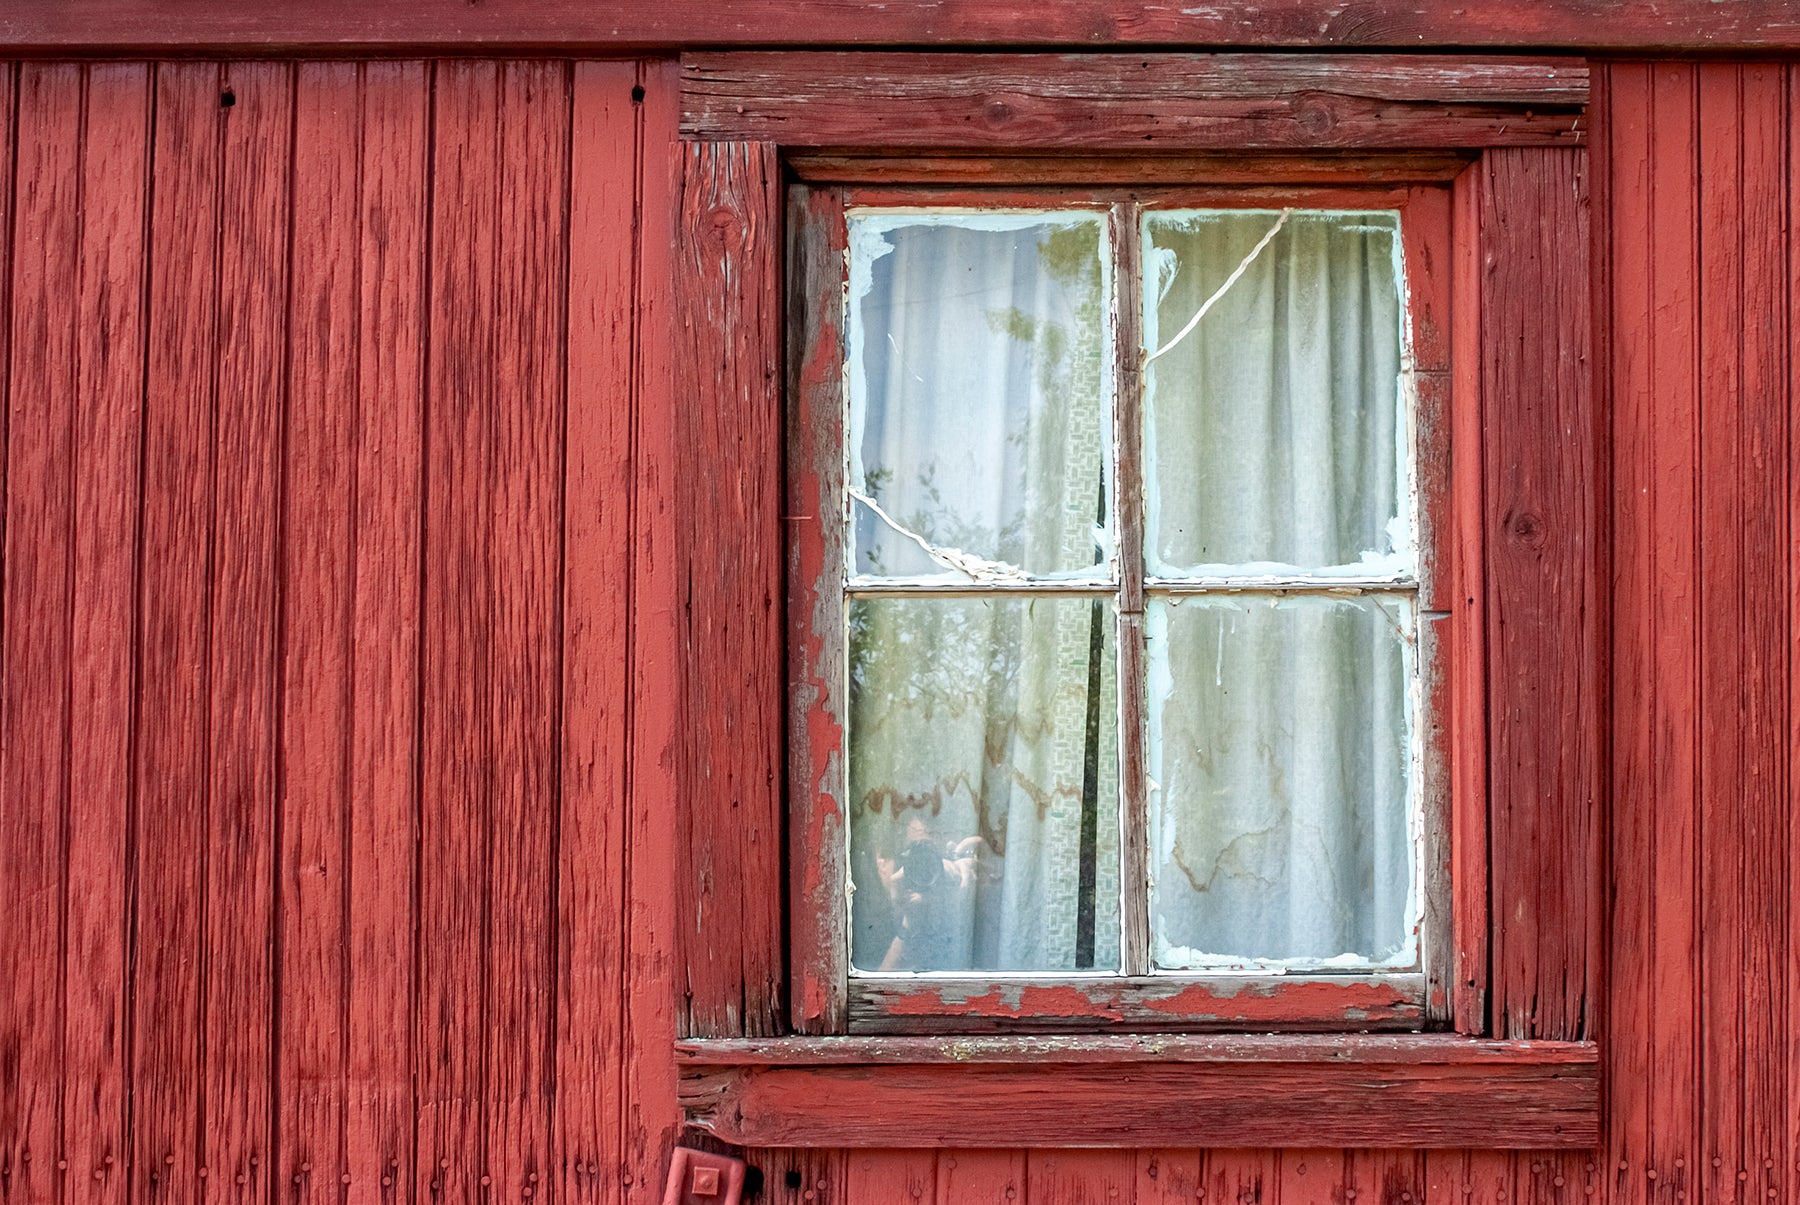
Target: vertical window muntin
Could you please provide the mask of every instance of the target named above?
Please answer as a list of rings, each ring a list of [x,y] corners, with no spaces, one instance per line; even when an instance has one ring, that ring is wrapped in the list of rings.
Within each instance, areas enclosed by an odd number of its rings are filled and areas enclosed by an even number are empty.
[[[1316,566],[1216,563],[1151,570],[1148,486],[1154,450],[1146,400],[1150,384],[1145,362],[1157,352],[1152,271],[1120,273],[1119,263],[1141,260],[1152,220],[1179,210],[1127,202],[1088,207],[1077,201],[1036,208],[854,207],[845,212],[851,228],[845,254],[844,465],[843,519],[847,551],[842,596],[846,618],[859,599],[958,598],[1108,599],[1114,672],[1119,677],[1111,718],[1120,731],[1115,751],[1134,747],[1122,737],[1128,724],[1148,728],[1153,674],[1143,651],[1165,629],[1154,613],[1185,605],[1294,605],[1335,599],[1373,604],[1394,617],[1404,685],[1405,810],[1407,870],[1402,943],[1388,958],[1275,958],[1210,956],[1187,965],[1161,966],[1152,933],[1131,937],[1132,885],[1120,870],[1119,964],[1078,969],[1033,967],[906,970],[864,966],[853,955],[847,964],[853,977],[958,979],[1152,976],[1186,978],[1274,973],[1369,975],[1421,970],[1423,775],[1424,694],[1419,656],[1419,510],[1409,307],[1397,211],[1367,214],[1392,222],[1393,281],[1397,291],[1398,369],[1395,375],[1396,545],[1385,558]],[[889,576],[860,573],[856,524],[870,510],[851,493],[863,469],[855,460],[863,415],[858,413],[859,299],[858,222],[894,225],[968,222],[1000,226],[1067,217],[1100,218],[1105,342],[1103,395],[1107,410],[1102,455],[1109,550],[1092,569],[977,577],[946,566],[936,573]],[[1135,808],[1117,800],[1119,863],[1131,867],[1130,843],[1153,844],[1140,785]],[[1145,493],[1136,520],[1119,512],[1129,473]],[[1153,893],[1154,850],[1139,848],[1139,893]],[[1284,211],[1232,207],[1229,202],[1184,212],[1278,216]],[[1142,330],[1134,366],[1114,343],[1131,330]],[[1126,697],[1131,643],[1136,642],[1136,700]],[[1120,764],[1115,770],[1119,794],[1130,794],[1131,768]],[[1356,217],[1364,211],[1294,210],[1307,216]],[[849,767],[855,723],[845,723],[845,765]],[[1124,438],[1126,423],[1138,424],[1139,439]],[[846,900],[851,934],[855,933],[854,901]],[[1141,565],[1134,582],[1120,563]],[[856,696],[846,665],[846,698]],[[1137,776],[1159,789],[1140,763]],[[1136,445],[1135,464],[1118,463]],[[1121,544],[1136,535],[1137,556]],[[853,828],[846,824],[845,844],[854,844]],[[1135,610],[1120,605],[1136,594]]]

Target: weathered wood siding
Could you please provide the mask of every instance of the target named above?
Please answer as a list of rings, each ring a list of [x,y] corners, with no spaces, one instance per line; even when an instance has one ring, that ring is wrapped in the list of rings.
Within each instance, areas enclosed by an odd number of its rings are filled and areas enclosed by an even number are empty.
[[[673,223],[705,220],[706,195],[683,187],[671,62],[492,61],[0,65],[0,491],[0,1203],[365,1202],[470,1205],[655,1201],[676,1115],[671,1043],[688,1017],[681,944],[694,919],[673,869],[709,857],[718,890],[757,847],[688,849],[676,798],[707,774],[767,775],[778,751],[765,724],[747,744],[723,697],[712,729],[681,731],[687,646],[713,613],[712,561],[768,575],[774,554],[679,512],[669,482],[713,430],[679,383],[679,348],[710,333],[667,331],[670,282],[709,265],[672,263]],[[1532,950],[1495,950],[1495,1002],[1506,1033],[1598,1035],[1606,1062],[1606,1149],[1566,1156],[1324,1150],[765,1152],[766,1200],[795,1205],[1582,1202],[1800,1202],[1800,840],[1790,772],[1800,751],[1791,662],[1800,630],[1794,441],[1800,67],[1763,63],[1619,63],[1598,70],[1590,150],[1568,153],[1566,219],[1592,198],[1595,363],[1574,363],[1519,297],[1483,378],[1534,383],[1497,421],[1523,425],[1588,410],[1530,403],[1592,391],[1604,455],[1573,475],[1548,424],[1537,459],[1485,465],[1489,499],[1510,517],[1489,548],[1491,646],[1529,659],[1530,623],[1560,622],[1609,648],[1610,681],[1575,665],[1554,676],[1611,767],[1597,792],[1606,877],[1533,889],[1517,851],[1497,851],[1493,891],[1512,908],[1546,908],[1540,931],[1603,990],[1535,980]],[[1596,815],[1571,766],[1596,760],[1513,732],[1506,765],[1569,789],[1556,805],[1575,827]],[[1574,255],[1539,218],[1493,202],[1481,214],[1512,255]],[[1603,546],[1571,546],[1564,527],[1597,497]],[[710,956],[739,958],[727,933],[774,917],[726,908]],[[1580,614],[1541,615],[1542,590],[1579,601]],[[745,392],[766,389],[770,365],[743,365]],[[762,1014],[715,1019],[750,1032],[776,1023]],[[774,491],[769,463],[732,466]],[[1599,598],[1568,584],[1599,567]],[[732,167],[764,188],[768,163]],[[1506,196],[1505,152],[1486,196]],[[751,504],[721,481],[717,507]]]

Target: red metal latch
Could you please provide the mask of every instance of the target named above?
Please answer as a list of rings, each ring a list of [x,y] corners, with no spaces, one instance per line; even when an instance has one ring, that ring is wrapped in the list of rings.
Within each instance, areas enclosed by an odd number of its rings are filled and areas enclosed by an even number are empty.
[[[662,1205],[740,1205],[748,1166],[741,1160],[708,1152],[678,1147],[674,1151]]]

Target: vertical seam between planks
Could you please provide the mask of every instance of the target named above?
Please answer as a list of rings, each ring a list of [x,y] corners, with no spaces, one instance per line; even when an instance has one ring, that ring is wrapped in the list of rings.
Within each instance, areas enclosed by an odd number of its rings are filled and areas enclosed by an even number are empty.
[[[1787,573],[1782,574],[1787,630],[1782,646],[1782,757],[1777,765],[1777,813],[1786,816],[1793,783],[1793,684],[1796,676],[1793,655],[1793,496],[1796,488],[1793,473],[1793,364],[1795,360],[1793,314],[1793,275],[1795,228],[1793,221],[1793,158],[1795,154],[1793,92],[1795,68],[1789,63],[1780,67],[1780,172],[1782,176],[1782,267],[1788,269],[1780,274],[1782,343],[1787,359],[1778,388],[1782,394],[1782,511],[1780,515],[1780,548],[1787,549]],[[1795,1153],[1787,1118],[1793,1109],[1793,1083],[1789,1074],[1793,1060],[1782,1056],[1774,1073],[1781,1095],[1770,1145],[1782,1153],[1781,1171],[1792,1184],[1795,1177]],[[1783,1031],[1793,1008],[1793,941],[1783,938],[1777,1033]],[[1782,857],[1781,930],[1786,935],[1793,927],[1793,857]]]
[[[636,804],[638,744],[636,737],[638,555],[625,557],[624,692],[622,711],[623,731],[627,734],[622,769],[622,845],[617,899],[621,953],[617,1005],[619,1043],[615,1123],[618,1141],[613,1151],[622,1167],[607,1170],[608,1176],[619,1174],[627,1160],[630,1109],[628,1101],[634,1052],[629,1041],[634,938],[631,908]],[[633,134],[627,332],[629,365],[626,386],[627,533],[635,548],[646,544],[639,529],[642,508],[639,490],[643,380],[642,232],[645,179],[646,108],[642,101],[634,101],[632,110]],[[645,61],[639,59],[634,68],[634,94],[646,84]]]
[[[363,443],[364,376],[363,367],[365,309],[363,303],[368,115],[366,62],[355,67],[356,147],[353,188],[356,253],[352,259],[352,311],[356,350],[349,363],[351,377],[347,515],[346,584],[340,617],[345,680],[340,705],[344,738],[341,748],[339,819],[340,833],[339,966],[338,1020],[339,1024],[338,1079],[340,1096],[337,1121],[338,1164],[341,1175],[350,1175],[349,1115],[353,1106],[350,1051],[355,967],[351,913],[354,904],[355,846],[353,829],[355,808],[356,712],[358,665],[355,640],[357,599],[360,583],[361,454]]]
[[[480,525],[483,612],[481,657],[475,679],[478,725],[477,736],[484,748],[480,778],[482,848],[487,858],[479,876],[479,1078],[478,1082],[479,1154],[477,1180],[488,1175],[493,1156],[491,1133],[496,1103],[492,1094],[495,1035],[492,1030],[492,995],[494,988],[493,925],[495,882],[496,783],[494,774],[496,717],[494,712],[498,622],[497,591],[492,556],[496,528],[493,501],[498,495],[498,479],[503,469],[493,451],[503,418],[500,383],[495,367],[497,329],[502,308],[501,243],[506,234],[504,197],[507,74],[514,61],[503,60],[492,63],[493,113],[490,154],[491,176],[483,202],[490,204],[490,239],[487,247],[489,307],[485,313],[476,312],[482,346],[475,406],[485,410],[487,442],[485,496],[488,501]],[[503,1122],[511,1106],[500,1104]]]
[[[418,410],[420,436],[417,605],[417,627],[415,653],[414,778],[414,861],[411,891],[412,925],[412,973],[409,988],[408,1019],[409,1088],[412,1095],[412,1148],[407,1200],[416,1200],[419,1173],[420,1124],[418,1023],[422,972],[423,880],[425,804],[425,709],[427,640],[429,617],[427,590],[429,558],[430,410],[433,273],[432,266],[435,231],[435,160],[437,145],[437,60],[427,60],[424,67],[425,113],[425,151],[421,178],[424,227],[419,268],[422,284],[418,318],[421,335]]]
[[[201,778],[199,786],[200,818],[198,856],[195,1059],[196,1087],[194,1147],[196,1166],[206,1165],[206,1054],[209,1013],[206,987],[210,965],[208,934],[210,896],[209,887],[213,749],[212,738],[213,586],[217,561],[217,515],[219,367],[222,358],[219,296],[223,285],[224,203],[229,118],[222,106],[214,116],[214,194],[213,198],[208,413],[204,451],[207,470],[207,501],[204,567],[201,588],[203,651],[199,667]],[[228,66],[218,63],[214,83],[215,93],[227,83]],[[272,1151],[267,1173],[273,1185],[277,1174]]]
[[[1708,413],[1703,352],[1705,335],[1703,273],[1706,265],[1704,251],[1703,173],[1700,67],[1690,63],[1684,67],[1689,90],[1689,123],[1694,133],[1688,144],[1689,167],[1692,173],[1688,275],[1690,286],[1690,386],[1692,403],[1690,461],[1692,469],[1691,549],[1688,567],[1693,576],[1698,615],[1703,615],[1706,592],[1704,559],[1706,466],[1705,425]],[[1693,745],[1691,794],[1688,806],[1693,829],[1690,906],[1699,914],[1705,882],[1706,841],[1705,836],[1706,755],[1703,718],[1708,674],[1702,641],[1696,633],[1685,650],[1693,669],[1689,681],[1694,696],[1688,719]],[[1704,1025],[1688,1025],[1696,1075],[1691,1082],[1690,1097],[1697,1129],[1707,1126],[1705,1085],[1710,1071]],[[1689,918],[1695,937],[1689,955],[1692,984],[1688,1005],[1689,1019],[1700,1015],[1706,988],[1705,970],[1710,941],[1698,914]],[[1698,1155],[1699,1134],[1693,1132],[1678,1139],[1682,1152]]]
[[[1732,527],[1740,585],[1736,592],[1737,629],[1749,647],[1739,647],[1740,669],[1735,676],[1737,711],[1731,726],[1738,784],[1745,784],[1750,751],[1744,733],[1753,713],[1754,696],[1746,662],[1755,657],[1747,585],[1752,544],[1747,532],[1754,494],[1751,485],[1739,478],[1731,483],[1737,511]],[[1735,297],[1747,300],[1748,257],[1753,247],[1747,225],[1749,206],[1746,201],[1747,115],[1744,68],[1740,62],[1733,68],[1736,156],[1736,228]],[[1736,840],[1737,880],[1733,883],[1739,927],[1733,935],[1736,966],[1748,967],[1752,943],[1749,905],[1753,902],[1748,861],[1750,807],[1749,792],[1740,785],[1736,800],[1725,801],[1739,810],[1731,831]],[[1741,470],[1748,462],[1747,413],[1746,307],[1739,306],[1735,333],[1736,373],[1739,401],[1733,419],[1733,461]],[[1742,1078],[1734,1087],[1729,1107],[1736,1115],[1738,1167],[1750,1167],[1749,1154],[1756,1141],[1748,1129],[1747,1095]],[[1742,1076],[1749,1047],[1749,994],[1741,989],[1732,993],[1736,1017],[1737,1065]],[[1703,1124],[1702,1136],[1716,1133],[1712,1126]],[[1694,1151],[1703,1162],[1707,1151]],[[1707,991],[1719,985],[1706,983]]]
[[[143,180],[144,203],[141,227],[142,263],[139,304],[140,368],[136,491],[137,501],[132,560],[131,677],[127,739],[128,755],[124,845],[125,897],[122,902],[123,922],[122,977],[125,1015],[123,1019],[121,1153],[128,1188],[133,1176],[135,1105],[137,904],[138,870],[137,823],[139,806],[143,663],[144,521],[150,390],[150,353],[151,299],[153,295],[155,179],[160,63],[147,66],[145,83],[146,149]]]
[[[66,659],[63,669],[63,713],[59,812],[57,997],[55,1116],[53,1132],[59,1149],[66,1146],[67,1100],[69,1083],[68,1030],[69,865],[72,844],[74,683],[76,609],[75,588],[79,522],[78,489],[81,339],[73,338],[69,352],[71,398],[67,423],[67,463],[64,467],[68,524],[64,555],[64,631]],[[79,69],[80,83],[75,151],[74,244],[75,279],[69,284],[75,300],[74,320],[79,324],[80,286],[86,241],[85,189],[91,68],[84,63]],[[67,1176],[57,1176],[57,1197],[66,1197]]]
[[[559,1089],[559,1020],[562,992],[556,988],[560,981],[562,925],[560,908],[565,732],[568,531],[569,367],[572,178],[574,173],[575,68],[572,62],[562,63],[564,129],[561,200],[560,280],[558,284],[559,432],[557,441],[555,521],[557,525],[554,628],[553,755],[549,758],[551,815],[549,825],[547,926],[548,1021],[542,1060],[546,1082],[542,1087],[548,1147],[553,1152],[560,1144],[556,1131]],[[546,1166],[545,1192],[561,1180]]]
[[[1657,225],[1657,191],[1647,187],[1643,234],[1649,310],[1653,319],[1658,296]],[[1644,172],[1647,185],[1656,179],[1657,152],[1656,147],[1658,73],[1654,64],[1645,65],[1645,121]],[[1658,995],[1651,993],[1646,1006],[1644,1039],[1646,1083],[1656,1083],[1657,1047],[1655,1040]],[[1658,892],[1650,891],[1645,901],[1645,956],[1650,968],[1654,970]],[[1649,677],[1648,717],[1654,729],[1664,695],[1659,669],[1653,663]],[[1655,432],[1656,396],[1654,383],[1645,381],[1643,404],[1644,431]],[[1657,327],[1653,320],[1646,322],[1644,367],[1653,375],[1656,367]],[[1648,816],[1644,823],[1649,867],[1653,873],[1657,863],[1659,829]],[[1654,1161],[1655,1137],[1653,1112],[1646,1101],[1644,1123],[1645,1163]],[[1645,515],[1652,533],[1656,527],[1658,500],[1655,491],[1647,489]],[[1649,766],[1640,768],[1645,812],[1649,811],[1653,769]],[[1644,540],[1639,554],[1655,569],[1657,552],[1654,537]],[[1653,476],[1657,461],[1655,446],[1648,448],[1639,469]],[[1655,736],[1646,744],[1650,762],[1656,761]]]
[[[287,163],[287,199],[284,234],[283,327],[275,461],[275,561],[279,567],[272,588],[271,708],[273,797],[268,947],[270,972],[267,1064],[269,1089],[268,1129],[269,1165],[268,1199],[271,1205],[280,1205],[282,1088],[281,1067],[285,943],[283,939],[284,898],[282,890],[287,764],[285,741],[287,624],[285,619],[286,583],[290,577],[288,558],[289,505],[287,466],[291,447],[296,184],[295,173],[298,145],[299,97],[299,66],[290,64]]]

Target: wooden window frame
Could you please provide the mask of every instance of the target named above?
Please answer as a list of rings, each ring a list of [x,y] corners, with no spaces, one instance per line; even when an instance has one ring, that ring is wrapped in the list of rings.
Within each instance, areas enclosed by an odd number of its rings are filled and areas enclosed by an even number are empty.
[[[959,1102],[927,1136],[935,1144],[1109,1144],[1108,1117],[1143,1114],[1132,1103],[1154,1079],[1158,1106],[1131,1135],[1134,1146],[1173,1142],[1585,1147],[1598,1140],[1599,1086],[1594,1021],[1601,910],[1596,866],[1604,635],[1599,414],[1595,411],[1583,135],[1587,67],[1580,60],[1448,59],[1438,56],[740,54],[685,58],[673,338],[680,412],[667,515],[654,518],[686,575],[685,659],[672,669],[685,733],[671,757],[688,864],[676,878],[678,905],[693,923],[679,956],[687,974],[677,1058],[690,1123],[746,1145],[893,1145],[897,1134],[878,1117],[842,1118],[857,1090],[879,1092],[882,1114],[932,1115],[933,1100]],[[824,765],[841,734],[803,723],[824,649],[784,612],[784,581],[820,581],[824,548],[789,536],[819,495],[804,442],[838,435],[783,423],[784,394],[830,388],[808,347],[835,334],[782,315],[788,184],[957,188],[1002,180],[1026,185],[1155,187],[1449,186],[1453,260],[1428,267],[1451,300],[1442,388],[1472,402],[1449,405],[1451,474],[1420,485],[1449,499],[1454,548],[1471,549],[1450,608],[1470,615],[1433,690],[1451,695],[1432,714],[1452,718],[1450,873],[1454,968],[1427,1017],[1447,1032],[1106,1036],[1088,1031],[1107,1011],[1023,994],[1041,1026],[1062,1007],[1084,1031],[1064,1036],[858,1037],[837,981],[790,951],[819,949],[816,920],[841,911],[841,887],[805,856],[779,857],[842,842],[842,811],[810,790],[785,790],[784,760]],[[1081,1083],[1050,1115],[992,1124],[1027,1084]],[[1365,1127],[1306,1112],[1303,1099],[1341,1076]],[[798,448],[784,489],[779,465]],[[1205,1116],[1204,1134],[1178,1119]]]
[[[1450,277],[1436,267],[1453,262],[1453,181],[1367,183],[1354,163],[1338,163],[1339,184],[1064,185],[1006,179],[1007,162],[989,163],[994,178],[979,187],[931,182],[932,168],[910,167],[902,184],[890,162],[839,157],[832,174],[878,182],[814,184],[801,164],[788,191],[787,321],[799,334],[788,394],[788,630],[790,649],[789,858],[806,885],[789,918],[791,973],[798,999],[827,1001],[824,1011],[793,1018],[801,1031],[864,1033],[1288,1031],[1414,1031],[1450,1028],[1454,960],[1449,853],[1452,827],[1485,842],[1484,800],[1477,791],[1451,792],[1456,757],[1482,753],[1480,659],[1454,655],[1475,615],[1453,606],[1469,525],[1456,512],[1471,505],[1450,464],[1453,425],[1471,423],[1450,382]],[[843,494],[843,314],[847,211],[858,208],[1079,209],[1109,215],[1117,327],[1111,416],[1117,463],[1128,467],[1141,459],[1142,388],[1137,225],[1143,213],[1162,207],[1379,210],[1400,212],[1406,308],[1415,397],[1402,400],[1413,424],[1421,575],[1415,595],[1419,612],[1443,617],[1417,626],[1428,717],[1445,711],[1437,728],[1423,731],[1420,964],[1413,970],[1266,974],[1151,971],[1147,893],[1123,889],[1123,970],[1114,975],[938,973],[913,977],[857,976],[849,966],[843,885],[847,880],[845,765]],[[1118,480],[1119,591],[1105,595],[1120,606],[1120,810],[1123,833],[1121,883],[1148,885],[1144,699],[1128,687],[1145,676],[1143,610],[1151,589],[1144,565],[1142,479],[1126,471]],[[1484,919],[1485,907],[1471,902],[1461,913],[1470,922]],[[1046,583],[1046,592],[1065,597],[1062,583]],[[1452,821],[1455,800],[1468,814]]]

